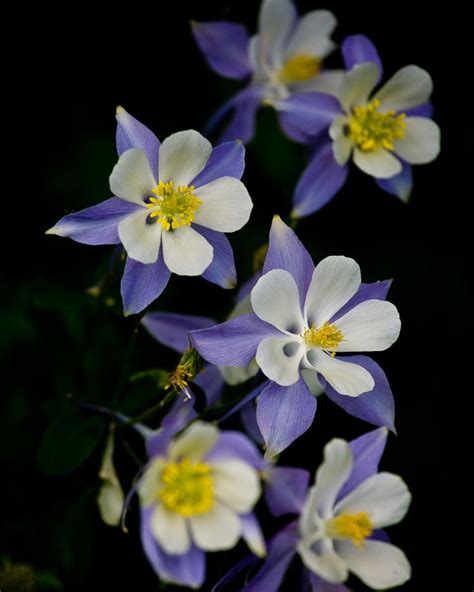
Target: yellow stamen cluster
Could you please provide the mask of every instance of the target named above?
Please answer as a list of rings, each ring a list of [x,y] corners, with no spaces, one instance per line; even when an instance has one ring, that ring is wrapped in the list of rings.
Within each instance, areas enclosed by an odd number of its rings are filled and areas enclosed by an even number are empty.
[[[167,509],[184,517],[189,517],[206,513],[212,508],[214,501],[214,483],[209,465],[205,463],[194,463],[187,459],[183,459],[178,462],[166,464],[160,476],[162,487],[159,491],[159,499]]]
[[[316,76],[320,73],[321,63],[321,59],[309,54],[299,54],[291,57],[284,63],[278,74],[279,81],[286,84],[288,84],[306,81]]]
[[[324,349],[335,349],[344,339],[343,333],[337,328],[336,324],[325,322],[317,329],[314,323],[313,323],[310,328],[306,329],[302,335],[303,339],[305,340],[306,344],[312,347]]]
[[[394,150],[394,140],[399,140],[404,138],[406,129],[405,114],[396,115],[395,111],[391,111],[382,113],[377,110],[380,105],[380,100],[374,99],[364,106],[358,106],[353,109],[353,114],[348,125],[347,132],[348,137],[363,151],[368,152],[383,148],[387,150]]]
[[[355,514],[344,513],[328,521],[325,526],[326,534],[333,538],[349,539],[356,547],[362,547],[365,539],[371,535],[373,531],[373,527],[367,512],[359,512]]]
[[[195,213],[202,204],[201,200],[193,194],[195,186],[180,186],[174,188],[173,181],[165,182],[161,181],[152,191],[158,197],[149,197],[146,207],[153,210],[150,214],[150,218],[156,218],[156,223],[160,224],[166,231],[173,230],[185,225],[189,227],[194,220]]]

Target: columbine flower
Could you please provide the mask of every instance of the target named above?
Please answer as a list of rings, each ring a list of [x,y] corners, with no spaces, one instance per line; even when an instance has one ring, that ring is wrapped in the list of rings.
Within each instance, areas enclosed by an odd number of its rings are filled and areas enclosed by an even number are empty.
[[[219,74],[228,78],[243,79],[252,76],[250,85],[230,100],[214,117],[213,126],[230,110],[234,110],[233,117],[223,136],[228,139],[239,138],[245,143],[251,140],[254,134],[256,111],[260,104],[288,97],[295,93],[315,90],[332,93],[336,91],[342,79],[342,71],[326,71],[322,69],[323,60],[336,47],[330,37],[336,26],[336,20],[333,14],[326,10],[315,10],[299,18],[291,0],[263,0],[259,16],[259,32],[251,38],[241,25],[228,22],[193,23],[193,34],[210,67]],[[296,134],[298,140],[301,134],[288,125],[284,125],[285,132],[292,137]]]
[[[399,315],[394,305],[383,301],[387,290],[387,283],[361,284],[360,268],[354,260],[344,257],[327,257],[315,267],[310,256],[291,229],[276,217],[273,222],[269,248],[262,275],[251,292],[252,314],[243,315],[214,327],[191,332],[190,337],[195,348],[211,363],[230,366],[246,366],[255,355],[260,369],[272,382],[264,388],[257,400],[257,421],[267,446],[267,456],[277,454],[310,426],[316,411],[316,399],[311,394],[306,383],[322,382],[329,396],[351,413],[380,425],[389,424],[393,427],[393,399],[383,372],[369,357],[344,355],[356,351],[380,351],[386,349],[397,339],[400,329]],[[360,396],[364,396],[360,403],[354,401]]]
[[[299,519],[293,522],[273,537],[268,546],[268,557],[262,567],[245,587],[244,592],[275,592],[279,590],[287,568],[297,553],[303,562],[305,579],[315,592],[350,592],[343,584],[351,571],[373,590],[385,589],[404,584],[410,577],[410,565],[401,550],[385,541],[387,536],[380,529],[400,522],[407,512],[411,497],[406,485],[398,476],[386,472],[378,473],[378,465],[385,446],[387,431],[382,427],[349,443],[340,439],[332,439],[325,448],[324,460],[316,474],[314,486],[307,490],[307,473],[299,469],[280,467],[278,477],[267,493],[270,510],[276,515],[287,513],[300,514]]]
[[[115,197],[93,207],[64,217],[46,233],[69,237],[87,244],[111,244],[121,242],[128,256],[122,283],[122,296],[126,313],[138,313],[163,292],[171,273],[189,276],[203,275],[208,280],[228,288],[235,286],[235,269],[231,247],[223,233],[237,231],[248,221],[252,207],[250,196],[240,180],[243,170],[244,149],[238,142],[223,144],[214,149],[202,135],[192,130],[179,132],[168,137],[161,145],[154,134],[122,109],[117,109],[117,146],[120,157],[110,176],[110,185]]]
[[[257,470],[261,467],[261,458],[254,447],[243,435],[236,432],[220,432],[216,426],[197,421],[178,436],[172,439],[160,433],[147,444],[152,454],[150,461],[138,485],[138,491],[142,508],[141,531],[143,546],[149,560],[159,577],[165,580],[198,588],[205,578],[205,552],[229,549],[235,546],[241,536],[246,540],[253,552],[262,557],[265,553],[264,542],[256,519],[251,512],[260,495],[260,484]]]
[[[358,35],[345,39],[342,48],[347,71],[336,96],[316,92],[302,94],[280,101],[276,105],[285,124],[297,128],[308,142],[310,136],[317,139],[317,147],[307,168],[300,179],[295,191],[293,216],[297,218],[309,215],[323,206],[336,194],[345,182],[349,170],[348,164],[351,159],[357,167],[374,178],[382,189],[407,201],[412,185],[411,164],[427,164],[437,158],[440,148],[440,129],[430,118],[432,109],[428,103],[433,87],[431,77],[425,70],[413,65],[402,68],[373,95],[373,91],[382,76],[382,65],[376,49],[366,37]]]

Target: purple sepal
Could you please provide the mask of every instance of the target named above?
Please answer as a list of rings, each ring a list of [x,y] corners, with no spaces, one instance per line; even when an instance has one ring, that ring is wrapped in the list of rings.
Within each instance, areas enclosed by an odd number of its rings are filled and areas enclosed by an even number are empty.
[[[298,383],[288,386],[281,386],[272,382],[262,391],[257,400],[257,422],[267,447],[266,458],[270,458],[277,455],[285,449],[311,426],[316,412],[316,398],[311,394],[303,380],[299,379]]]
[[[370,62],[375,63],[378,67],[378,74],[377,83],[381,80],[383,72],[383,65],[375,45],[364,35],[359,34],[346,37],[341,46],[345,68],[346,70],[350,70],[356,65]]]
[[[193,180],[190,184],[196,187],[200,187],[222,177],[228,176],[236,178],[240,180],[243,174],[245,166],[245,148],[239,140],[226,142],[214,148],[204,168]]]
[[[262,275],[262,271],[258,271],[260,272],[255,273],[252,277],[243,284],[239,290],[237,296],[237,302],[239,302],[249,295],[255,285]]]
[[[413,186],[413,180],[412,167],[408,164],[402,161],[401,160],[402,167],[402,171],[398,174],[390,178],[384,179],[375,179],[376,184],[384,191],[399,198],[404,202],[407,202],[411,194]]]
[[[378,281],[373,283],[362,283],[357,293],[331,318],[329,322],[333,323],[362,302],[369,300],[386,300],[388,292],[393,281],[391,280]]]
[[[225,21],[205,22],[194,22],[192,24],[192,33],[209,66],[218,74],[224,77],[235,79],[243,79],[251,74],[251,67],[248,55],[249,36],[245,28],[239,24]]]
[[[141,322],[150,335],[160,343],[174,350],[179,353],[183,353],[190,345],[188,331],[210,327],[215,325],[215,321],[209,318],[182,314],[163,312],[154,312],[145,314]]]
[[[276,466],[268,469],[265,484],[265,499],[271,513],[276,517],[289,513],[300,514],[306,497],[310,475],[306,470],[293,467],[280,467]]]
[[[157,177],[160,142],[153,132],[122,108],[118,106],[116,117],[117,122],[116,139],[117,152],[119,156],[125,151],[134,148],[142,149],[147,155],[153,175]]]
[[[337,496],[337,501],[341,500],[352,491],[361,483],[371,476],[377,473],[379,464],[385,448],[388,432],[387,428],[383,427],[367,433],[350,442],[353,456],[353,464],[351,474]]]
[[[201,586],[205,577],[205,555],[203,551],[192,545],[189,551],[182,555],[169,555],[163,552],[153,537],[150,530],[149,525],[154,507],[146,508],[141,511],[141,539],[144,551],[154,571],[160,579],[190,587],[197,588]]]
[[[408,109],[404,112],[407,117],[422,117],[431,118],[433,114],[433,105],[430,103],[425,103]]]
[[[260,445],[264,443],[256,418],[256,409],[255,402],[251,401],[245,405],[240,409],[240,418],[245,431],[246,431],[254,441]]]
[[[315,212],[320,209],[333,198],[345,183],[349,170],[347,165],[341,166],[335,161],[333,153],[332,145],[328,140],[322,146],[313,156],[300,178],[295,189],[293,200],[293,208],[292,217],[299,218],[307,216]]]
[[[194,224],[193,227],[200,234],[210,243],[214,251],[212,262],[202,274],[203,278],[226,289],[230,289],[235,288],[237,281],[237,277],[233,252],[231,245],[225,234]]]
[[[385,426],[396,434],[394,424],[395,406],[392,392],[386,376],[380,366],[370,358],[366,356],[357,355],[355,356],[344,356],[344,360],[358,364],[370,372],[375,381],[375,385],[372,391],[360,395],[356,397],[350,397],[339,394],[327,383],[321,375],[317,376],[325,388],[325,392],[331,400],[340,406],[347,412],[352,415],[378,426]]]
[[[255,356],[258,345],[262,339],[271,335],[280,336],[280,332],[272,326],[259,319],[254,313],[240,316],[210,328],[190,332],[190,338],[192,343],[204,359],[213,364],[227,366],[237,366],[246,367]]]
[[[180,397],[176,402],[172,408],[162,420],[160,428],[149,434],[145,439],[146,449],[149,457],[151,458],[157,455],[165,455],[171,439],[176,434],[189,424],[196,416],[193,406],[194,401]]]
[[[267,559],[256,575],[243,590],[243,592],[277,592],[279,589],[288,567],[296,553],[296,548],[299,541],[298,526],[297,522],[295,521],[276,534],[269,542]]]
[[[56,223],[54,227],[47,231],[47,234],[55,234],[62,237],[68,237],[78,242],[89,245],[95,245],[116,244],[120,243],[117,230],[119,222],[130,214],[137,210],[140,206],[115,197],[112,197],[98,204],[68,215],[64,216]]]
[[[275,108],[277,109],[280,121],[285,130],[294,140],[300,141],[306,137],[308,141],[328,129],[334,119],[344,113],[337,98],[331,95],[320,92],[307,92],[305,93],[297,93],[288,98],[276,103]],[[297,133],[292,135],[293,131]]]
[[[254,137],[255,131],[256,112],[260,105],[263,94],[263,89],[258,86],[250,86],[239,93],[228,102],[219,112],[219,120],[222,119],[230,109],[234,110],[229,123],[221,136],[221,141],[241,140],[245,145]],[[218,120],[214,119],[213,123],[216,125]]]
[[[310,255],[293,230],[283,222],[279,216],[275,216],[272,223],[269,240],[269,246],[262,272],[264,274],[273,269],[283,269],[289,272],[293,277],[299,289],[300,301],[303,308],[307,291],[311,281],[314,268],[314,264]]]
[[[225,382],[219,369],[215,366],[207,365],[201,373],[192,381],[197,385],[202,388],[206,396],[208,406],[214,405],[221,397]]]
[[[158,297],[164,290],[169,280],[171,273],[166,266],[163,259],[162,250],[160,252],[157,262],[150,264],[143,264],[128,257],[126,263],[121,283],[121,291],[124,309],[126,315],[139,313]]]
[[[332,584],[324,580],[314,573],[307,569],[312,587],[312,592],[351,592],[348,588],[342,584]]]
[[[236,457],[249,464],[258,470],[264,469],[265,463],[261,455],[253,443],[241,433],[236,431],[222,431],[216,444],[206,456],[206,460],[213,461],[231,459]]]

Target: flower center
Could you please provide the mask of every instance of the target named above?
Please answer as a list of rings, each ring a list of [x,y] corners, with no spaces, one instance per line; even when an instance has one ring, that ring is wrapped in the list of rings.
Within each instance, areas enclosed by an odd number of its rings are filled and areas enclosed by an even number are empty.
[[[372,534],[373,530],[372,524],[366,512],[359,512],[355,514],[344,513],[327,521],[325,525],[325,530],[327,535],[333,538],[349,539],[356,547],[362,547],[366,538]]]
[[[305,343],[311,347],[325,349],[335,349],[344,339],[343,333],[337,328],[336,324],[332,323],[331,324],[326,321],[318,329],[313,322],[310,328],[307,328],[302,335]]]
[[[322,60],[319,58],[305,53],[291,56],[283,65],[278,74],[279,81],[285,84],[303,82],[310,79],[319,74]]]
[[[159,492],[159,499],[167,509],[186,517],[207,513],[212,508],[214,501],[214,481],[210,473],[210,467],[205,463],[194,463],[185,458],[176,463],[167,463],[162,471],[160,479],[163,486]]]
[[[383,113],[376,111],[380,105],[380,100],[374,99],[364,106],[358,106],[353,109],[353,114],[347,127],[346,133],[351,140],[363,151],[367,152],[382,148],[389,150],[394,150],[394,141],[405,138],[405,128],[406,130],[405,114],[396,115],[396,111],[391,111]]]
[[[151,219],[156,218],[156,223],[160,224],[167,231],[176,229],[184,225],[190,226],[194,219],[194,215],[203,202],[193,194],[195,186],[179,186],[175,189],[172,181],[165,183],[161,181],[152,191],[158,197],[149,197],[145,207],[153,210],[148,217]]]

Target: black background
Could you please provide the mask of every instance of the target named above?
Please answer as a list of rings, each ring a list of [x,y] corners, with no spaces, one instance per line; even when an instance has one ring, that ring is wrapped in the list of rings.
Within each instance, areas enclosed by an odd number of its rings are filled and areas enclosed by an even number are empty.
[[[129,535],[102,525],[94,506],[103,440],[81,468],[66,476],[46,476],[38,469],[36,457],[44,428],[58,415],[71,413],[72,400],[112,403],[135,321],[121,316],[117,277],[107,291],[108,305],[84,293],[99,280],[107,269],[111,248],[93,248],[42,234],[64,214],[108,198],[108,176],[114,162],[115,107],[120,104],[155,131],[161,139],[178,129],[201,128],[216,108],[242,85],[216,77],[208,68],[190,36],[189,20],[238,20],[254,31],[258,4],[230,1],[189,3],[174,1],[151,6],[137,1],[123,8],[76,4],[50,9],[41,6],[6,22],[17,40],[7,55],[8,93],[14,103],[4,111],[4,125],[13,127],[9,142],[13,158],[3,174],[14,183],[5,198],[13,209],[4,219],[4,236],[13,235],[4,248],[0,357],[6,362],[6,388],[1,404],[1,457],[6,478],[0,546],[3,559],[30,565],[47,582],[53,575],[69,591],[89,589],[156,590],[159,586],[140,551],[135,512],[130,513]],[[399,68],[412,62],[428,70],[434,78],[435,119],[442,128],[442,153],[434,164],[415,168],[415,188],[408,206],[377,189],[372,180],[355,169],[338,197],[319,213],[301,221],[297,232],[316,260],[333,253],[353,256],[361,265],[365,281],[394,277],[390,298],[400,310],[403,326],[400,340],[387,352],[374,356],[386,371],[396,398],[398,437],[390,436],[382,467],[405,477],[415,498],[405,522],[390,529],[392,540],[405,550],[413,565],[414,577],[402,590],[458,589],[451,579],[459,574],[450,521],[459,521],[456,508],[447,512],[446,494],[454,481],[448,468],[456,461],[448,450],[458,411],[470,395],[453,387],[451,379],[460,372],[462,339],[467,322],[462,311],[466,295],[465,250],[470,237],[470,219],[462,210],[470,191],[461,186],[462,156],[472,136],[463,124],[467,93],[453,66],[462,56],[456,9],[429,14],[422,5],[406,2],[391,5],[333,2],[325,6],[338,16],[337,42],[349,34],[364,33],[376,43],[385,65],[385,79]],[[266,238],[273,213],[288,218],[292,191],[305,162],[304,149],[284,139],[270,110],[259,114],[258,137],[248,148],[245,181],[255,205],[250,223],[232,239],[241,280],[251,273],[251,254]],[[334,435],[350,439],[372,428],[322,399],[313,428],[282,456],[281,463],[307,467],[312,473],[319,463],[323,444]],[[154,308],[223,318],[231,307],[230,294],[205,281],[175,278]],[[157,366],[170,369],[177,359],[140,331],[128,359],[130,371]],[[206,591],[245,550],[242,545],[230,557],[223,553],[210,558]],[[153,394],[147,386],[143,391],[125,388],[120,405],[130,414],[141,410]],[[130,477],[135,470],[122,445],[117,450],[124,476]],[[281,522],[265,520],[266,533],[273,533]],[[302,12],[318,7],[308,0],[297,3]],[[139,440],[130,441],[140,454]],[[293,579],[286,589],[297,589]]]

